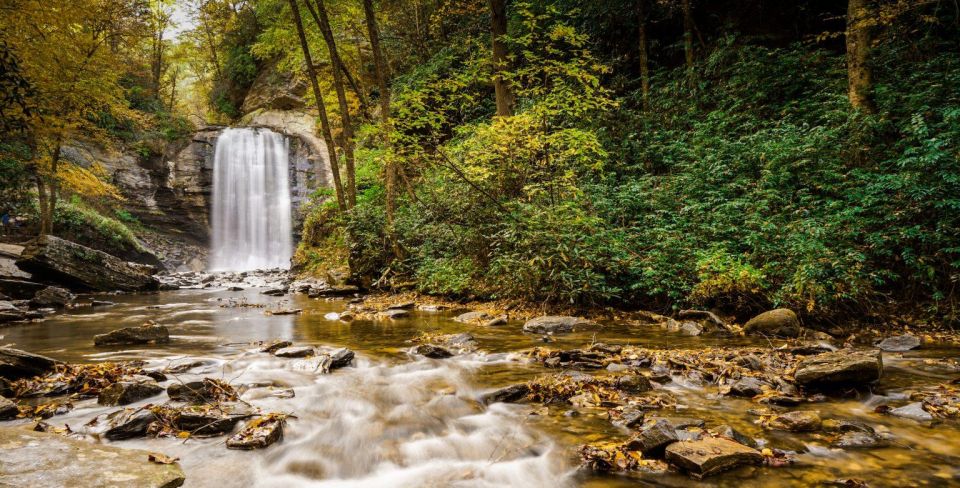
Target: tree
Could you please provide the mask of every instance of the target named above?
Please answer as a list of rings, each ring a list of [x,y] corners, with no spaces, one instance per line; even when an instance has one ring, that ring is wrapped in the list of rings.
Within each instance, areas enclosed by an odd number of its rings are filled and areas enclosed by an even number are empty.
[[[380,36],[375,14],[371,0],[363,0],[363,4],[367,28],[374,59],[374,63],[378,88],[380,92],[381,122],[385,146],[391,148],[390,134],[391,130],[390,115],[390,92],[388,84],[388,75],[386,61],[384,57],[380,42]],[[396,189],[398,169],[390,154],[384,164],[385,180],[385,198],[387,234],[394,248],[395,255],[399,254],[394,233],[394,226],[396,203]]]
[[[639,61],[641,76],[641,85],[643,109],[648,112],[650,111],[650,84],[649,61],[647,30],[647,0],[636,0],[638,20],[638,43]]]
[[[337,50],[336,42],[333,35],[325,5],[323,0],[316,0],[317,11],[314,16],[328,49],[332,67],[333,83],[337,96],[340,112],[343,139],[342,144],[345,155],[347,184],[346,195],[348,208],[354,207],[356,203],[354,140],[352,121],[346,96],[343,78],[346,70]]]
[[[336,147],[324,101],[319,86],[316,73],[299,10],[296,0],[288,0],[304,58],[307,73],[315,98],[321,122],[322,134],[327,148],[338,206],[341,211],[347,210],[336,153]],[[316,173],[320,173],[318,165]]]
[[[152,0],[149,7],[150,11],[151,49],[150,65],[151,69],[150,88],[152,96],[158,100],[161,100],[161,81],[166,68],[165,63],[165,54],[168,44],[164,38],[165,31],[171,26],[172,7],[167,0]]]
[[[508,60],[508,48],[503,38],[507,33],[507,21],[505,0],[489,0],[489,4],[491,16],[491,29],[495,95],[498,116],[508,116],[512,114],[515,101],[512,90],[502,74],[507,70]]]
[[[691,0],[682,0],[682,10],[684,27],[683,36],[685,59],[688,77],[692,89],[693,86],[694,59],[693,42],[693,32],[694,26],[691,8]]]
[[[853,108],[868,113],[873,113],[875,108],[872,96],[872,73],[869,64],[869,55],[871,47],[873,26],[876,21],[875,8],[871,0],[848,0],[846,26],[846,56],[848,76],[848,94],[850,103]]]

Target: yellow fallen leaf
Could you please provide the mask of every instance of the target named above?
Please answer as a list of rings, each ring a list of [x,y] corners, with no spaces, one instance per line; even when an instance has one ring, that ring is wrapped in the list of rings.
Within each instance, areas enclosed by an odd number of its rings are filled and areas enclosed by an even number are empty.
[[[148,461],[158,464],[171,464],[175,463],[180,459],[165,455],[161,453],[148,453]]]

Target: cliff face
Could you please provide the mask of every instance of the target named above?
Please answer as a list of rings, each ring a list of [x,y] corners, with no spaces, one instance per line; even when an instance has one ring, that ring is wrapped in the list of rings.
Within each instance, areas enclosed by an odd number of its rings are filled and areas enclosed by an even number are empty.
[[[139,235],[144,244],[158,256],[165,267],[172,270],[197,270],[205,268],[209,234],[210,199],[213,186],[214,150],[223,127],[211,126],[201,128],[188,139],[170,144],[161,156],[141,157],[131,151],[112,151],[90,141],[74,141],[63,150],[65,158],[88,169],[95,162],[104,168],[126,199],[125,207],[139,219],[147,230]],[[286,135],[290,142],[290,184],[295,233],[299,235],[304,216],[301,210],[316,188],[330,186],[332,179],[326,145],[315,134],[315,115],[306,111],[302,97],[306,90],[306,84],[293,76],[279,73],[270,65],[259,75],[248,93],[243,106],[246,114],[236,126],[264,127]]]

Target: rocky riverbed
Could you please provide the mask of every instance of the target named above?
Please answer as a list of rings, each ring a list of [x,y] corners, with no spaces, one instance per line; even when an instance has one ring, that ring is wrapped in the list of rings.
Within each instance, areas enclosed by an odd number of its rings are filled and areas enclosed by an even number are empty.
[[[36,429],[92,449],[99,445],[147,451],[164,457],[139,460],[145,466],[178,463],[189,486],[634,486],[639,481],[655,485],[758,486],[807,486],[829,482],[847,486],[943,486],[960,482],[960,437],[956,423],[960,370],[956,348],[945,336],[909,334],[883,338],[836,338],[801,327],[795,316],[782,310],[741,325],[702,311],[687,311],[672,318],[642,313],[619,317],[534,316],[531,312],[494,306],[466,307],[413,296],[362,297],[357,288],[294,280],[280,270],[252,273],[159,275],[160,292],[149,294],[78,296],[34,322],[19,322],[0,330],[4,345],[46,358],[10,353],[2,357],[4,431]],[[40,310],[18,301],[17,310]]]

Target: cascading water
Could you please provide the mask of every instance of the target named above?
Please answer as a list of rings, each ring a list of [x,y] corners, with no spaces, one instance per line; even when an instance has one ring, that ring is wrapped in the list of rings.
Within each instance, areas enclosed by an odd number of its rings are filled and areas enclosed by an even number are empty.
[[[213,271],[240,271],[273,268],[288,268],[292,252],[292,232],[288,168],[289,143],[285,137],[267,129],[228,128],[218,137],[215,152],[211,219],[212,229],[212,242],[209,268]]]

